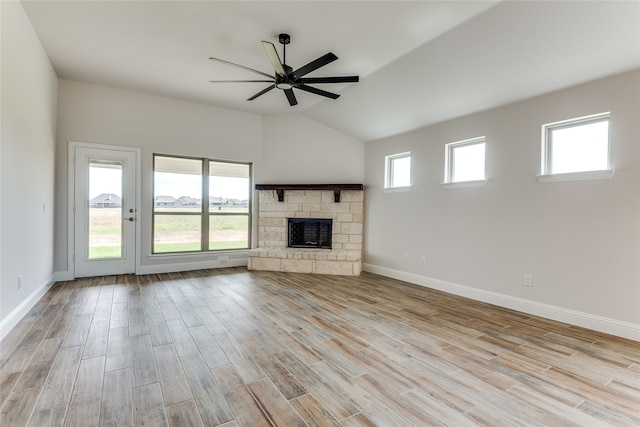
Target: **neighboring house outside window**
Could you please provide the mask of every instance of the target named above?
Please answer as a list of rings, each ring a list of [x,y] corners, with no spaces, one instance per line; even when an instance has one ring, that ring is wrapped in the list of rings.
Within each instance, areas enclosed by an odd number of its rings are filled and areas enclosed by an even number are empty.
[[[122,204],[121,198],[118,195],[110,193],[103,193],[95,197],[90,200],[90,207],[95,208],[120,208]]]

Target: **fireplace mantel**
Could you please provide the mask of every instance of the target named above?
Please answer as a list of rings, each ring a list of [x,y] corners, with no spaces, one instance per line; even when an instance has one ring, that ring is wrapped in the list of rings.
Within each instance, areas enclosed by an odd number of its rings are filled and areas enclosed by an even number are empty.
[[[340,190],[364,191],[364,184],[256,184],[255,186],[256,190],[275,190],[277,194],[279,203],[284,201],[284,190],[308,190],[329,191],[333,191],[334,195],[334,202],[340,202]]]

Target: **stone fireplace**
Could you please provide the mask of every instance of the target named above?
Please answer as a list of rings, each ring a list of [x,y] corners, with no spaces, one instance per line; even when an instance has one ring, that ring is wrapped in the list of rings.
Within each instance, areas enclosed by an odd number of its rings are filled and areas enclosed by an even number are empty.
[[[364,195],[363,184],[335,184],[331,185],[255,185],[258,192],[258,247],[248,252],[248,269],[322,274],[357,275],[361,274],[362,264]]]

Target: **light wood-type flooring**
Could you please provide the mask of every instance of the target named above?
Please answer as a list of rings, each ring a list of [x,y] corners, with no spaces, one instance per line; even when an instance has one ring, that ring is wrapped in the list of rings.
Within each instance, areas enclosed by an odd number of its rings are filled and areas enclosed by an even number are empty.
[[[366,273],[359,278],[247,271],[244,267],[214,270],[143,276],[116,276],[76,280],[55,284],[1,343],[0,426],[12,426],[242,426],[543,426],[640,426],[640,344]]]

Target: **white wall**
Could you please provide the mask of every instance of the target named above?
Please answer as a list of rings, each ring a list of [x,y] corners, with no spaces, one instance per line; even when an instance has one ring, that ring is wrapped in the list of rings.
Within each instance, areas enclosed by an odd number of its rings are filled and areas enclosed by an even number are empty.
[[[68,232],[67,163],[68,141],[141,148],[142,168],[141,196],[142,206],[138,224],[141,228],[140,266],[163,266],[163,270],[188,269],[187,264],[205,261],[202,256],[188,257],[150,257],[151,247],[152,155],[156,153],[177,155],[206,157],[223,160],[255,162],[259,164],[262,155],[261,138],[261,116],[172,99],[62,79],[59,81],[58,124],[56,162],[56,194],[58,202],[56,209],[56,270],[67,276],[73,273],[73,266],[68,266],[67,257],[69,245]]]
[[[505,305],[510,305],[582,324],[616,333],[625,330],[636,339],[640,339],[640,171],[639,162],[640,72],[634,71],[428,127],[410,133],[366,144],[366,183],[367,187],[365,269]],[[611,165],[618,171],[612,180],[549,183],[538,183],[535,176],[540,173],[541,125],[547,123],[607,111],[611,112]],[[440,187],[444,173],[444,147],[446,143],[484,135],[486,139],[486,168],[489,181],[487,187],[444,190]],[[411,150],[413,188],[408,192],[386,193],[382,191],[385,155]],[[533,273],[534,287],[523,287],[524,272]],[[426,266],[419,265],[420,256],[426,256]],[[403,254],[409,254],[409,263],[402,262]]]
[[[293,184],[362,183],[364,179],[364,143],[306,117],[301,115],[278,115],[276,116],[265,116],[263,120],[263,157],[265,164],[258,184]]]
[[[56,94],[57,77],[28,19],[20,2],[0,2],[1,26],[1,90],[0,207],[0,339],[4,336],[39,297],[51,280],[53,272],[54,156],[56,125]],[[22,287],[18,290],[18,275],[22,276]]]
[[[364,149],[362,143],[302,116],[283,116],[267,117],[107,87],[61,79],[59,83],[58,124],[56,162],[56,195],[58,202],[56,209],[56,251],[55,266],[61,277],[67,277],[74,272],[67,260],[68,248],[67,147],[69,141],[142,148],[142,207],[139,224],[142,228],[140,254],[141,273],[161,270],[170,271],[215,265],[216,255],[176,256],[151,257],[151,213],[152,153],[159,153],[253,162],[255,183],[283,182],[292,183],[362,182],[364,178]],[[295,163],[303,156],[311,157],[313,163],[299,164]],[[257,231],[252,239],[257,243]]]

